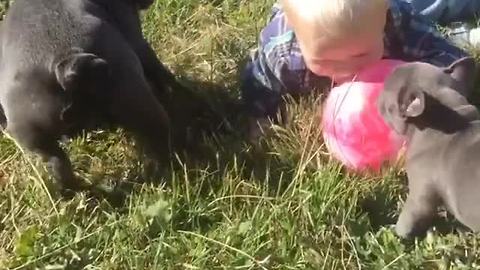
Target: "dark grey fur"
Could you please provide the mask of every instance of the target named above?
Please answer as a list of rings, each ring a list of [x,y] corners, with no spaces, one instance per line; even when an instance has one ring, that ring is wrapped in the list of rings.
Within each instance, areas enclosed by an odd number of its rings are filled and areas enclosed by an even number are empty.
[[[93,120],[102,121],[121,126],[134,133],[145,142],[150,150],[163,160],[167,160],[170,152],[169,119],[157,97],[164,95],[166,83],[174,81],[174,77],[160,62],[142,35],[138,11],[147,7],[154,1],[147,0],[16,0],[10,8],[2,25],[1,40],[0,83],[0,122],[20,145],[39,154],[51,167],[52,173],[61,186],[62,190],[79,188],[69,158],[57,143],[61,136],[69,133],[73,128],[84,127]]]
[[[406,136],[408,143],[406,166],[409,182],[409,194],[396,226],[397,233],[402,237],[421,236],[429,228],[439,206],[444,205],[463,224],[476,231],[480,231],[480,116],[476,108],[470,104],[461,93],[471,92],[466,87],[472,86],[470,82],[459,83],[456,71],[461,68],[463,73],[471,73],[466,77],[473,78],[476,71],[475,68],[464,69],[474,61],[470,58],[463,58],[445,70],[425,63],[409,63],[398,67],[386,81],[385,88],[378,100],[378,108],[387,123],[399,133]]]

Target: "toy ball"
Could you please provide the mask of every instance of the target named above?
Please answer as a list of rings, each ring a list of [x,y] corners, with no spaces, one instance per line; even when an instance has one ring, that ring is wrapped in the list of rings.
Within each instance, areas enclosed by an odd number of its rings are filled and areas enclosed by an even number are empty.
[[[354,80],[340,84],[332,89],[324,104],[322,117],[323,135],[327,148],[331,154],[349,168],[358,171],[371,170],[378,171],[385,162],[392,161],[397,158],[398,154],[404,143],[404,139],[390,128],[385,122],[378,111],[376,101],[383,88],[384,81],[394,68],[405,62],[394,60],[381,60],[359,72]]]

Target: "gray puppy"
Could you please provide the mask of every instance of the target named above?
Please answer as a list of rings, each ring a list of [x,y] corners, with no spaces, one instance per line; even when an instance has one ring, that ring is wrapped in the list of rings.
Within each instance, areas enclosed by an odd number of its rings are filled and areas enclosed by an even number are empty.
[[[429,228],[439,206],[444,205],[463,224],[476,231],[480,231],[480,168],[479,164],[480,142],[480,116],[476,108],[469,103],[461,93],[468,93],[470,84],[461,83],[457,80],[455,71],[458,66],[469,66],[470,79],[476,73],[472,58],[463,58],[444,70],[429,64],[416,62],[404,64],[396,69],[386,81],[384,90],[379,97],[377,105],[381,114],[387,123],[400,134],[406,137],[408,144],[406,159],[406,170],[409,181],[409,194],[396,226],[397,233],[403,237],[421,236]]]
[[[167,161],[170,153],[169,119],[162,105],[156,97],[163,95],[165,84],[174,79],[173,75],[161,64],[142,35],[138,11],[147,7],[154,1],[145,0],[16,0],[8,11],[1,30],[0,93],[0,124],[24,147],[39,154],[50,165],[52,173],[63,190],[77,190],[79,186],[68,157],[58,144],[59,137],[77,128],[82,128],[92,120],[118,125],[136,134],[158,158]],[[154,85],[153,92],[148,81]]]

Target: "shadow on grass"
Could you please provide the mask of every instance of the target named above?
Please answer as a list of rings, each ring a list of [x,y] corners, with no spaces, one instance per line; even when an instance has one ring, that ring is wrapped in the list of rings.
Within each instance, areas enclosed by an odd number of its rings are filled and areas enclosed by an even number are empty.
[[[268,134],[252,144],[247,137],[247,115],[240,99],[239,87],[238,82],[227,86],[183,77],[178,80],[186,88],[177,92],[177,96],[172,98],[169,104],[176,104],[167,109],[172,119],[175,144],[175,150],[183,163],[208,165],[213,164],[217,165],[220,171],[231,164],[231,160],[235,159],[244,167],[242,177],[246,179],[256,179],[260,181],[267,181],[271,187],[279,188],[278,179],[292,179],[296,164],[292,157],[284,158],[279,158],[274,148],[267,142],[275,135]],[[310,93],[302,93],[288,96],[287,100],[295,103],[307,98],[324,97],[319,89]],[[237,82],[240,75],[238,73],[224,80]],[[282,123],[291,121],[288,116],[282,115]],[[330,85],[331,82],[319,81],[320,86]],[[245,58],[237,65],[244,66]],[[284,183],[285,187],[289,185],[288,181]]]
[[[398,194],[402,192],[407,192],[406,188],[407,178],[405,174],[399,174],[400,181],[396,180],[394,184],[376,183],[370,192],[368,197],[364,197],[360,202],[361,211],[366,213],[370,223],[370,225],[375,232],[382,227],[393,225],[396,223],[397,216],[398,200]]]

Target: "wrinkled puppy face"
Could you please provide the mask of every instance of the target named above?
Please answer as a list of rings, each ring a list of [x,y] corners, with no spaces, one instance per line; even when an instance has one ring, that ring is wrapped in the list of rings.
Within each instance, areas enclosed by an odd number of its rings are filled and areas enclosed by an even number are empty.
[[[455,62],[450,66],[446,68],[441,68],[425,63],[417,62],[407,63],[397,67],[387,79],[384,86],[384,90],[380,95],[377,101],[377,107],[380,113],[389,126],[401,135],[407,135],[409,128],[416,118],[421,117],[428,108],[428,97],[432,97],[445,105],[466,102],[464,98],[460,93],[462,89],[463,85],[459,83],[459,79],[455,76],[460,67],[464,67],[466,63],[470,63],[471,58],[464,58]]]
[[[420,63],[408,63],[402,65],[395,69],[385,82],[384,88],[377,101],[377,107],[381,115],[388,125],[401,135],[407,135],[409,128],[409,118],[413,118],[421,116],[425,109],[425,87],[424,82],[418,74],[423,71],[424,74],[429,67],[428,64]],[[431,82],[430,78],[424,78]]]
[[[426,63],[414,62],[401,65],[392,72],[385,82],[384,88],[377,101],[377,107],[385,122],[400,135],[407,135],[412,119],[419,117],[424,113],[426,105],[426,97],[443,85],[449,85],[453,84],[453,79],[441,69]]]
[[[61,114],[61,119],[67,122],[72,122],[81,116],[88,118],[88,114],[97,108],[108,108],[110,96],[109,86],[111,71],[107,62],[103,59],[94,54],[86,53],[73,49],[69,54],[59,57],[54,62],[51,68],[52,72],[54,73],[59,84],[64,89],[65,105]]]

